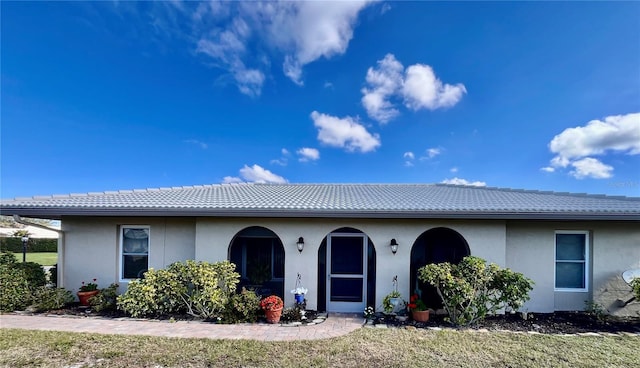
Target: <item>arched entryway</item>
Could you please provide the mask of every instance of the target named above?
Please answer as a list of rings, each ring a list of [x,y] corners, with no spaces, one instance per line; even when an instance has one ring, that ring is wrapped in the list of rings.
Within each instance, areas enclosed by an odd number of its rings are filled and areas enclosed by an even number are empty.
[[[247,287],[252,289],[262,296],[274,294],[284,297],[285,254],[282,242],[274,232],[264,227],[254,226],[244,229],[236,234],[229,247],[229,260],[236,264],[236,270],[241,276],[239,287]]]
[[[340,228],[332,232],[324,238],[318,252],[318,311],[345,312],[362,312],[366,306],[375,304],[375,264],[376,254],[374,245],[367,235],[357,229],[349,228]]]
[[[411,254],[410,279],[411,293],[418,293],[427,306],[434,309],[442,308],[442,301],[435,288],[422,282],[417,279],[417,272],[419,268],[428,264],[450,262],[448,263],[457,264],[465,257],[470,255],[469,246],[463,236],[454,230],[444,227],[438,227],[426,231],[419,236],[412,246]]]

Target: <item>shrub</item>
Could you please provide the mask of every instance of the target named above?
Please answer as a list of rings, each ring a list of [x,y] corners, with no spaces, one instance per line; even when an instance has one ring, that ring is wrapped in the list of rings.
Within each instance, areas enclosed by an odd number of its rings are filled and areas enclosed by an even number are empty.
[[[299,322],[303,320],[303,314],[304,308],[297,304],[296,303],[293,307],[284,309],[281,316],[281,321],[286,322]]]
[[[36,263],[32,262],[27,262],[23,263],[15,263],[11,266],[23,271],[29,285],[31,287],[34,289],[46,285],[46,275],[42,266]]]
[[[11,264],[0,264],[0,284],[2,288],[0,295],[0,311],[7,311],[22,310],[31,303],[31,293],[28,282],[22,270],[15,267]]]
[[[89,299],[89,303],[96,312],[111,311],[116,310],[117,292],[118,284],[112,283],[109,287],[101,289],[99,293]]]
[[[57,252],[58,239],[53,239],[30,238],[27,245],[27,250],[30,252]],[[22,253],[22,246],[23,248],[21,237],[9,237],[5,238],[0,238],[0,250],[4,252],[9,251],[18,253]]]
[[[37,311],[46,311],[60,309],[71,303],[75,300],[72,292],[63,288],[53,288],[42,286],[34,290],[33,299],[33,305]]]
[[[57,287],[58,283],[58,273],[57,264],[54,264],[49,270],[49,283],[52,284],[53,287]]]
[[[222,322],[227,323],[254,322],[257,320],[260,309],[260,297],[253,291],[242,288],[240,293],[231,295],[222,315]]]
[[[525,301],[529,299],[529,293],[534,282],[519,273],[514,272],[509,269],[502,269],[494,264],[487,265],[485,260],[477,257],[465,257],[457,266],[449,263],[431,264],[421,267],[418,272],[419,279],[436,287],[438,293],[442,300],[450,322],[456,325],[466,325],[474,323],[485,318],[487,314],[494,313],[503,308],[519,309]]]
[[[127,291],[123,294],[117,297],[117,308],[129,314],[134,317],[157,316],[173,313],[182,313],[180,297],[177,292],[179,286],[178,281],[175,276],[166,270],[159,270],[149,269],[145,274],[145,279],[134,280],[129,283]]]
[[[8,265],[17,263],[17,259],[15,255],[11,252],[4,252],[0,253],[0,265]]]
[[[636,298],[636,300],[640,301],[640,277],[636,277],[631,281],[631,285]]]
[[[183,263],[179,262],[173,263],[165,269],[157,270],[150,269],[145,275],[144,279],[132,281],[125,293],[117,298],[117,307],[135,317],[144,316],[158,316],[173,313],[186,313],[199,318],[212,318],[221,314],[229,302],[230,296],[234,293],[239,280],[239,275],[235,270],[235,265],[227,261],[212,264],[207,262],[198,262],[190,260]]]

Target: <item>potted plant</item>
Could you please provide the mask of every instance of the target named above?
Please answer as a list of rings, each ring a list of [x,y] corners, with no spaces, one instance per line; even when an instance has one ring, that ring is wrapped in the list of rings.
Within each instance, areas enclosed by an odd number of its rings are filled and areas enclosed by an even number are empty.
[[[393,291],[384,297],[383,302],[383,308],[386,314],[390,314],[392,313],[401,300],[401,295],[398,290],[398,284],[397,275],[392,279],[393,285]]]
[[[301,284],[301,276],[298,272],[295,288],[295,289],[291,290],[291,293],[294,294],[295,300],[296,300],[296,304],[300,305],[304,303],[305,299],[305,295],[308,291],[308,289],[303,287]]]
[[[271,295],[261,300],[260,305],[263,310],[264,310],[267,322],[275,324],[279,322],[282,312],[284,304],[282,299],[275,295]]]
[[[99,293],[98,286],[96,282],[97,280],[95,277],[92,282],[86,283],[83,280],[82,284],[77,293],[81,306],[89,306],[89,299],[93,297]]]
[[[426,306],[424,302],[421,300],[417,294],[413,294],[410,298],[410,303],[408,304],[408,308],[412,315],[412,318],[417,322],[427,322],[429,319],[429,311]]]
[[[383,310],[388,314],[392,313],[397,305],[400,303],[401,298],[401,294],[396,290],[395,290],[390,293],[384,297],[383,302]]]

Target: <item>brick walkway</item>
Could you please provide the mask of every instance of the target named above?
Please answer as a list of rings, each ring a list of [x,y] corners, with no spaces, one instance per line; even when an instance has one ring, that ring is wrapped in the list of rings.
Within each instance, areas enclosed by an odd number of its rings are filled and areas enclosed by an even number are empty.
[[[267,341],[304,340],[322,339],[342,336],[362,327],[363,319],[360,315],[352,314],[330,314],[324,322],[308,326],[288,326],[261,324],[247,324],[221,325],[192,321],[179,321],[175,322],[148,320],[112,319],[84,317],[52,316],[4,314],[0,316],[0,328],[16,328],[21,329],[114,334],[137,335],[190,338],[233,339],[247,339]]]

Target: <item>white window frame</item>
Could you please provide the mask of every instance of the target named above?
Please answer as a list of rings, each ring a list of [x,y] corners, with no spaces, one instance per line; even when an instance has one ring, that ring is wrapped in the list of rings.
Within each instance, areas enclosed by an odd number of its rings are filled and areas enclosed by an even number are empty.
[[[583,230],[557,230],[554,234],[554,291],[565,292],[589,292],[590,260],[590,232]],[[580,260],[560,260],[556,259],[557,249],[557,234],[585,235],[584,251],[585,257],[584,261]],[[560,288],[556,287],[557,283],[556,266],[558,262],[567,263],[584,263],[584,288]]]
[[[149,264],[151,251],[151,233],[149,225],[121,225],[120,228],[119,239],[120,237],[119,252],[119,271],[118,277],[120,282],[124,282],[127,283],[133,280],[137,280],[138,278],[129,279],[125,279],[123,274],[124,270],[124,234],[125,230],[130,229],[146,229],[149,235],[148,241],[147,254],[139,253],[127,253],[127,255],[147,255],[147,269],[149,268]]]

